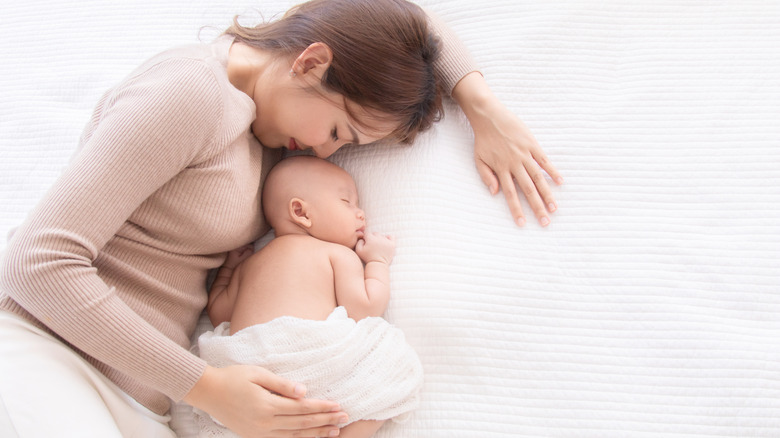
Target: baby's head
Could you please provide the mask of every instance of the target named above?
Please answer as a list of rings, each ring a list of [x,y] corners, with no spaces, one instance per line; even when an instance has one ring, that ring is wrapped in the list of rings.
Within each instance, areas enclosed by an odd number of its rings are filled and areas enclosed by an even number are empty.
[[[364,212],[359,207],[357,189],[353,179],[344,169],[326,160],[311,156],[295,156],[281,160],[270,172],[265,182],[263,192],[263,208],[266,219],[274,230],[277,237],[287,234],[308,234],[316,238],[354,248],[357,242],[364,235],[366,223]]]

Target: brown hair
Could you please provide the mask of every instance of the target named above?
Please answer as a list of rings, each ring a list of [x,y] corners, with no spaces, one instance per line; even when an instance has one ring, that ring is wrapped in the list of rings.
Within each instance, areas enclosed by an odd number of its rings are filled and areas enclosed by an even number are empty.
[[[327,45],[333,53],[331,65],[322,78],[322,85],[325,89],[339,93],[346,99],[368,110],[388,114],[399,122],[399,127],[389,136],[404,143],[411,143],[417,134],[427,129],[442,117],[442,82],[440,74],[433,64],[439,55],[439,41],[429,30],[426,14],[420,7],[404,0],[313,0],[291,8],[280,20],[251,27],[241,26],[235,17],[233,24],[225,33],[250,46],[295,57],[312,43],[321,42]],[[354,113],[347,107],[348,114],[355,120]]]

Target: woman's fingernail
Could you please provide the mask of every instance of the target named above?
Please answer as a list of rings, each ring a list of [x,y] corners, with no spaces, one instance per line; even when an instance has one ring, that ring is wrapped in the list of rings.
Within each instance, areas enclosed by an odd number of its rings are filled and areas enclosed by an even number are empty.
[[[553,202],[551,202],[548,204],[548,208],[550,212],[553,212],[557,210],[557,207],[555,203]]]
[[[306,390],[305,386],[299,383],[296,383],[294,389],[294,394],[298,396],[302,396],[305,395],[306,391]]]
[[[556,183],[559,184],[563,184],[564,181],[562,177],[558,177],[556,178],[555,179]]]
[[[524,226],[526,222],[524,218],[522,217],[518,217],[517,219],[516,217],[516,222],[517,226],[521,226],[520,227]]]
[[[340,430],[338,429],[334,429],[330,431],[328,436],[333,437],[339,436],[340,432]]]
[[[550,219],[546,216],[545,216],[540,219],[540,222],[543,227],[544,227],[548,226],[550,223]]]

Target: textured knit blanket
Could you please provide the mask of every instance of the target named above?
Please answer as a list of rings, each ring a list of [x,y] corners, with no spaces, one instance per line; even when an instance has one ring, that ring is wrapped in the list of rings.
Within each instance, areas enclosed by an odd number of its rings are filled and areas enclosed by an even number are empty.
[[[423,381],[422,366],[415,351],[407,344],[403,333],[381,318],[371,317],[356,321],[349,318],[344,307],[337,307],[325,321],[306,320],[292,317],[281,317],[264,324],[252,325],[230,336],[230,323],[224,323],[200,336],[198,343],[199,354],[211,365],[221,367],[237,364],[259,365],[278,375],[307,385],[307,397],[337,401],[352,422],[359,420],[387,420],[401,421],[419,404],[419,394]],[[224,437],[235,436],[230,431],[213,421],[209,415],[195,409],[195,416],[200,428],[202,437]]]

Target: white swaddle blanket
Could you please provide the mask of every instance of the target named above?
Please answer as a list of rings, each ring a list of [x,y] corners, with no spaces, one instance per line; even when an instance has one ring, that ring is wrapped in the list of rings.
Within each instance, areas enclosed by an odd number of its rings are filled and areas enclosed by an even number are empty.
[[[261,366],[278,375],[307,385],[307,397],[337,401],[351,422],[359,420],[386,420],[402,421],[418,404],[423,380],[422,366],[416,353],[407,343],[402,331],[381,318],[371,317],[356,321],[349,318],[344,307],[337,307],[325,321],[306,320],[287,316],[243,329],[231,336],[229,323],[224,323],[200,336],[198,344],[199,355],[213,366],[222,367],[237,364],[252,364]],[[230,431],[219,425],[207,414],[194,410],[200,430],[200,436],[211,437],[235,436]]]

